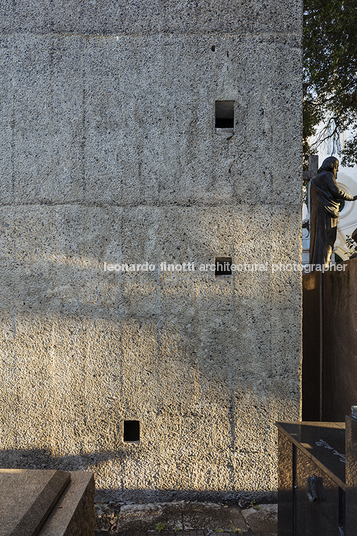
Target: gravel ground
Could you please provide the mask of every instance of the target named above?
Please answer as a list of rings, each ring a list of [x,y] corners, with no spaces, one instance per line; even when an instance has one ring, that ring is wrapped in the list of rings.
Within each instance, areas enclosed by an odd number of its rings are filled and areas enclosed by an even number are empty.
[[[277,504],[256,505],[255,503],[244,501],[245,504],[228,505],[219,503],[202,503],[183,501],[169,503],[135,504],[125,505],[121,503],[112,501],[107,503],[99,502],[95,503],[96,517],[95,536],[108,536],[112,535],[129,536],[222,536],[246,533],[252,536],[275,536],[277,531]]]

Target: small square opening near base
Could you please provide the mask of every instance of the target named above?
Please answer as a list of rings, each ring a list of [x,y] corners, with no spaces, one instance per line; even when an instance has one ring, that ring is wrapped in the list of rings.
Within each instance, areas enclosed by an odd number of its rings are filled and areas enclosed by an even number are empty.
[[[234,126],[234,101],[215,101],[215,129],[229,129],[233,130]]]
[[[136,442],[140,441],[140,422],[138,421],[131,421],[127,420],[129,421],[124,421],[124,442]]]
[[[232,258],[230,257],[216,257],[215,260],[215,276],[228,276],[232,275],[231,264],[232,266]]]

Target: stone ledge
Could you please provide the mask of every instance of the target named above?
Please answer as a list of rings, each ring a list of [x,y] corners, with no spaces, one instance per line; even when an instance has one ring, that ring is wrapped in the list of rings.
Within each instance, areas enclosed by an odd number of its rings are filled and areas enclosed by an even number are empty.
[[[71,478],[71,482],[60,499],[38,536],[94,536],[95,519],[94,500],[94,478],[92,473],[79,471],[70,472]]]
[[[241,511],[249,530],[259,533],[268,531],[273,533],[273,532],[277,531],[278,511],[278,504],[262,504],[257,508],[249,508]]]

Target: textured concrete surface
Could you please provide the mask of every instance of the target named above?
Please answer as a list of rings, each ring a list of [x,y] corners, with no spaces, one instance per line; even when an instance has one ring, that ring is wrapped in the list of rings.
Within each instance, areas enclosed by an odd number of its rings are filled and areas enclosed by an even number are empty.
[[[300,408],[300,273],[271,271],[271,264],[299,262],[301,217],[301,1],[281,2],[170,2],[74,2],[2,3],[0,51],[0,237],[1,429],[0,465],[94,470],[98,492],[105,498],[150,501],[189,497],[235,497],[243,493],[273,494],[277,489],[275,420],[298,420]],[[215,256],[231,256],[234,263],[269,263],[268,271],[234,273],[230,278],[215,278],[213,272],[160,272],[160,262],[212,263]],[[214,129],[215,100],[235,101],[235,133],[220,135]],[[147,263],[157,265],[152,272],[104,272],[104,263]],[[140,443],[123,442],[123,420],[140,420]]]
[[[293,0],[284,0],[278,5],[271,1],[262,3],[252,0],[241,2],[232,2],[225,0],[194,1],[190,0],[183,3],[179,0],[144,0],[138,3],[133,0],[119,3],[114,0],[97,0],[89,2],[85,0],[70,0],[64,4],[62,0],[55,0],[49,3],[45,0],[38,0],[22,4],[15,4],[10,0],[3,0],[1,7],[0,27],[4,33],[13,32],[58,33],[101,34],[160,34],[171,33],[175,35],[185,33],[203,34],[208,33],[242,33],[249,32],[260,33],[271,32],[276,33],[295,32],[301,27],[301,4]]]

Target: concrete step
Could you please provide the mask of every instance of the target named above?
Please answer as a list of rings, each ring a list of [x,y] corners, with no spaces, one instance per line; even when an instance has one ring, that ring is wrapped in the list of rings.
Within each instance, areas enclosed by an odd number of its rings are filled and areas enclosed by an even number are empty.
[[[54,470],[7,469],[0,469],[0,536],[62,536],[72,534],[79,536],[87,536],[94,535],[95,516],[94,505],[94,481],[92,473],[86,472],[70,472]]]

